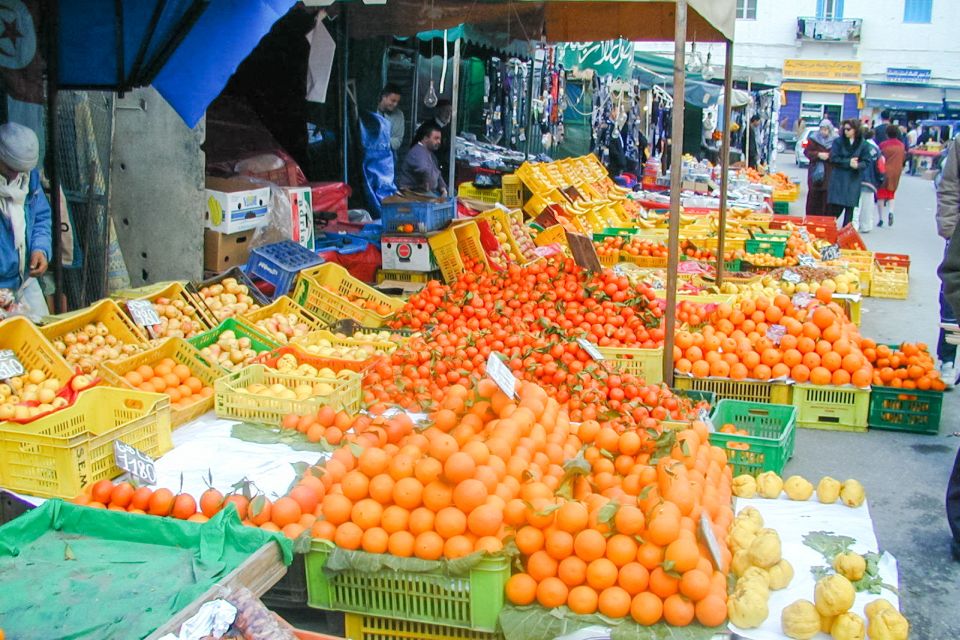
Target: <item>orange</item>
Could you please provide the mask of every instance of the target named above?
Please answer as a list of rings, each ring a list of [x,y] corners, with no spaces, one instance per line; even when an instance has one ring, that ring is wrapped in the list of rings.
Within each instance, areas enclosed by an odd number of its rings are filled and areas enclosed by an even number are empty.
[[[556,608],[562,606],[567,603],[569,591],[567,587],[559,578],[554,577],[550,577],[539,582],[536,593],[538,602],[544,607],[549,608]]]
[[[388,548],[389,535],[383,528],[377,527],[372,527],[363,532],[361,539],[361,548],[368,553],[385,553]],[[285,526],[284,531],[287,531]]]
[[[724,600],[721,596],[714,594],[709,594],[695,604],[695,615],[698,622],[708,627],[713,627],[721,625],[726,619],[727,608]]]
[[[677,593],[666,598],[663,603],[663,616],[666,623],[675,626],[685,626],[691,623],[695,616],[695,605],[687,599]]]
[[[599,558],[589,563],[587,567],[586,578],[588,585],[599,592],[616,584],[619,574],[617,566],[612,562],[605,558]]]
[[[613,562],[618,567],[622,567],[629,563],[634,562],[637,556],[638,546],[634,538],[623,534],[616,534],[607,539],[605,553],[607,558]]]
[[[419,558],[427,560],[436,560],[440,558],[443,552],[444,542],[442,537],[434,531],[424,531],[416,536],[414,547],[414,555]]]
[[[567,601],[567,605],[575,614],[587,615],[596,613],[598,605],[598,596],[595,590],[587,586],[579,585],[570,589]]]
[[[557,573],[558,577],[566,583],[569,587],[573,587],[582,584],[586,579],[588,565],[581,559],[574,555],[570,555],[559,562]]]
[[[589,515],[589,511],[586,506],[579,502],[569,501],[563,504],[556,512],[555,521],[558,528],[563,531],[574,534],[584,529],[587,525]]]
[[[350,550],[356,550],[360,548],[362,542],[363,530],[358,526],[352,522],[345,522],[337,527],[334,537],[334,543],[338,546]]]
[[[450,483],[455,484],[474,477],[476,470],[476,463],[473,457],[469,454],[462,451],[451,453],[444,463],[444,476]]]
[[[299,503],[289,496],[285,496],[278,499],[273,503],[271,519],[278,527],[282,528],[289,524],[299,521],[303,513]],[[376,518],[378,524],[379,522],[379,511]],[[378,509],[381,506],[377,504]]]
[[[663,602],[658,596],[648,591],[644,591],[635,595],[631,603],[630,612],[632,618],[640,625],[649,626],[655,624],[661,619],[663,612]]]
[[[644,566],[637,562],[631,562],[621,567],[618,576],[617,584],[624,589],[631,595],[635,595],[647,589],[649,578],[649,572]]]
[[[513,575],[509,578],[505,586],[505,594],[507,598],[511,603],[522,606],[531,604],[536,600],[538,583],[530,575],[523,573]]]
[[[443,538],[448,539],[454,536],[463,534],[467,529],[467,518],[460,510],[453,507],[445,507],[438,511],[434,522],[435,529]]]
[[[526,568],[528,573],[539,582],[549,577],[556,576],[558,569],[558,564],[557,560],[548,555],[546,551],[541,550],[534,553],[528,558]]]
[[[672,569],[678,573],[682,574],[695,568],[700,558],[699,549],[695,541],[688,538],[682,537],[668,544],[665,553],[665,561],[671,564]]]
[[[543,532],[538,528],[528,525],[520,528],[515,535],[515,542],[521,553],[528,556],[539,550],[543,549],[545,540]]]
[[[408,531],[398,531],[391,534],[388,541],[388,552],[392,555],[400,557],[412,557],[415,544],[415,537]]]
[[[393,502],[397,505],[405,509],[410,510],[419,507],[426,493],[424,487],[417,478],[409,477],[403,477],[394,483],[391,494]]]
[[[574,539],[574,549],[577,556],[587,562],[591,562],[604,556],[606,548],[606,540],[603,535],[595,529],[584,529],[577,534]]]
[[[152,515],[161,516],[168,516],[173,508],[174,496],[170,490],[165,488],[160,488],[153,492],[149,499],[147,512]]]
[[[601,614],[614,618],[621,618],[626,616],[630,611],[632,599],[629,593],[625,590],[615,585],[605,589],[600,593],[598,601],[598,608]]]
[[[708,595],[710,588],[710,578],[708,574],[696,569],[683,573],[680,581],[679,590],[681,594],[695,602],[699,601]]]
[[[469,514],[474,509],[484,503],[488,497],[489,493],[486,487],[481,481],[472,478],[463,481],[456,485],[454,489],[453,496],[454,504],[465,513]]]
[[[572,534],[562,530],[554,530],[547,533],[545,539],[545,550],[550,556],[559,561],[571,556],[573,552],[573,545],[574,539]]]

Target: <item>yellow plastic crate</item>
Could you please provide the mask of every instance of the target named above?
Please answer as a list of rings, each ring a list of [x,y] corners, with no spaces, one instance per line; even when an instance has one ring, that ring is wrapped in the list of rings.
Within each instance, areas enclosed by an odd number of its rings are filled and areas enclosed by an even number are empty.
[[[281,296],[268,305],[243,315],[242,319],[259,331],[276,341],[278,337],[267,333],[262,327],[257,326],[257,323],[268,319],[278,314],[295,316],[300,322],[307,326],[313,331],[325,328],[327,324],[295,302],[288,296]]]
[[[470,182],[466,182],[459,185],[457,192],[457,198],[476,200],[481,202],[494,204],[503,201],[503,197],[502,190],[497,188],[479,189]]]
[[[625,373],[633,374],[644,380],[649,384],[656,384],[663,381],[663,347],[650,349],[611,347],[597,347],[606,360]]]
[[[383,294],[350,275],[346,268],[330,262],[316,267],[302,271],[297,279],[296,290],[293,299],[325,323],[331,323],[344,319],[353,319],[366,326],[377,327],[384,325],[404,305],[403,301]],[[348,300],[346,296],[351,296],[383,305],[391,309],[389,314],[381,314],[374,310],[364,308],[357,304]]]
[[[113,441],[120,440],[155,458],[172,450],[170,400],[166,395],[104,387],[96,387],[80,393],[74,404],[27,424],[0,423],[0,482],[5,488],[44,498],[71,498],[79,495],[84,487],[99,480],[116,477],[124,472],[114,464]]]
[[[194,310],[196,319],[201,326],[197,329],[184,337],[188,338],[218,326],[219,322],[201,300],[196,296],[190,293],[182,283],[174,281],[167,284],[159,289],[153,290],[144,295],[126,295],[126,293],[141,293],[136,290],[114,294],[113,298],[118,298],[122,300],[131,299],[148,300],[154,304],[158,298],[166,298],[170,300],[180,300]]]
[[[550,227],[539,233],[534,239],[536,246],[543,246],[551,244],[561,244],[567,246],[566,231],[564,227],[558,224]]]
[[[514,174],[502,175],[501,183],[503,204],[509,208],[521,208],[523,205],[523,186],[519,178]]]
[[[611,253],[613,254],[602,255],[602,256],[598,254],[598,258],[601,265],[605,267],[612,267],[616,265],[620,262],[620,258],[622,254],[618,253]]]
[[[148,347],[148,338],[141,330],[121,309],[115,301],[110,299],[104,299],[64,319],[40,328],[40,333],[51,343],[58,341],[67,333],[80,331],[88,324],[103,323],[111,335],[124,344],[144,348]],[[82,372],[96,374],[98,368],[93,368]]]
[[[337,378],[312,378],[279,372],[263,365],[255,364],[218,379],[215,385],[215,409],[217,417],[234,419],[275,426],[280,425],[284,417],[291,414],[302,415],[316,413],[321,406],[327,406],[353,413],[359,411],[361,404],[361,375],[347,370],[341,371]],[[301,385],[313,385],[318,383],[328,383],[332,389],[330,395],[313,397],[303,400],[275,398],[247,393],[242,390],[253,384],[280,385],[292,390]]]
[[[428,241],[434,257],[443,277],[444,282],[451,283],[464,271],[464,265],[457,247],[457,238],[454,230],[449,228],[429,237]]]
[[[485,250],[482,244],[480,231],[475,221],[471,221],[456,224],[452,227],[456,235],[458,250],[462,258],[469,258],[475,262],[483,265],[485,269],[489,269],[489,264]]]
[[[178,338],[169,338],[157,346],[125,359],[104,363],[101,369],[101,375],[109,385],[123,389],[134,389],[124,377],[125,374],[143,365],[151,365],[165,358],[170,358],[179,364],[183,364],[189,367],[193,375],[206,386],[214,386],[215,381],[224,374],[224,370],[206,360],[196,348],[185,340]],[[213,396],[192,402],[189,406],[172,410],[171,425],[176,427],[193,420],[210,410],[213,406]]]
[[[510,217],[522,224],[522,212],[518,210],[506,212],[497,209],[493,209],[482,213],[477,216],[477,220],[486,220],[491,226],[495,220],[500,223],[503,229],[503,233],[507,239],[507,244],[511,247],[512,251],[515,255],[520,257],[520,264],[527,264],[539,258],[538,256],[525,256],[522,252],[518,243],[512,232]]]
[[[620,256],[620,261],[634,264],[639,267],[646,268],[665,268],[668,261],[666,257],[638,256],[633,255],[625,251],[621,251]]]
[[[478,631],[429,623],[389,618],[380,616],[346,613],[344,617],[344,629],[347,640],[503,640],[503,633]]]
[[[868,427],[870,396],[870,389],[860,389],[850,386],[841,387],[798,384],[794,386],[793,403],[797,408],[797,425],[806,428],[835,431],[866,432]]]
[[[859,277],[860,286],[862,291],[870,291],[870,284],[872,280],[874,271],[874,252],[849,249],[841,249],[841,257],[837,260],[825,264],[833,266],[841,266],[845,264],[857,270]]]
[[[14,316],[0,323],[0,350],[12,350],[26,370],[41,370],[47,378],[55,378],[64,384],[73,376],[74,372],[68,364],[56,351],[32,322],[21,316]]]
[[[872,280],[870,284],[870,295],[877,298],[906,299],[909,294],[909,273],[907,267],[893,266],[882,267],[878,265],[874,268]]]
[[[681,390],[709,391],[714,393],[717,400],[728,399],[775,404],[791,404],[793,387],[787,384],[772,382],[741,380],[735,380],[724,378],[695,378],[677,375],[674,380],[674,388]]]
[[[377,269],[377,281],[378,285],[386,281],[393,281],[417,283],[425,283],[431,280],[438,280],[442,279],[442,274],[438,271],[421,272],[400,270],[393,270]]]
[[[390,341],[379,340],[371,338],[365,338],[360,334],[355,334],[362,337],[339,337],[328,330],[318,330],[292,340],[291,344],[302,348],[317,345],[322,341],[328,341],[334,346],[339,346],[355,348],[359,347],[385,355],[393,354],[399,343]]]

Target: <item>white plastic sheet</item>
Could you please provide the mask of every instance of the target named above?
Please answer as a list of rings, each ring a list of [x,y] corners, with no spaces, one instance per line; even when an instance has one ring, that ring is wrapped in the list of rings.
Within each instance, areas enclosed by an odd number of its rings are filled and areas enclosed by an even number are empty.
[[[763,517],[765,527],[775,529],[781,538],[783,556],[793,565],[795,575],[787,589],[771,592],[768,617],[762,626],[756,629],[741,629],[730,623],[729,628],[741,637],[752,640],[783,640],[787,638],[781,628],[781,613],[784,608],[798,599],[814,600],[815,579],[810,571],[811,567],[828,564],[821,554],[803,543],[804,534],[815,531],[823,531],[851,537],[857,541],[851,550],[862,553],[879,551],[867,503],[857,508],[850,508],[839,503],[828,505],[821,504],[814,497],[807,501],[792,501],[783,496],[779,500],[756,499],[738,499],[736,506],[738,512],[749,506],[756,508]],[[899,609],[899,600],[896,594],[884,587],[879,595],[858,591],[852,611],[866,619],[863,612],[866,604],[878,598],[886,599]],[[892,555],[884,553],[879,564],[879,573],[885,583],[898,587],[898,574],[896,561]],[[822,633],[815,636],[815,640],[830,640],[830,635]]]

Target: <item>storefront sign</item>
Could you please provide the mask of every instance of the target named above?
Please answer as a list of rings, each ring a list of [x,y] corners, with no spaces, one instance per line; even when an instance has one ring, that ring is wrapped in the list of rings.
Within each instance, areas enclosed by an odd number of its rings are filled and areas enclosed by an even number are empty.
[[[815,82],[800,82],[786,81],[781,84],[782,91],[799,91],[829,93],[852,94],[859,95],[861,91],[860,85],[819,83]]]
[[[783,78],[840,81],[859,81],[861,77],[862,65],[860,61],[809,60],[799,59],[785,59],[783,66]]]
[[[924,84],[930,82],[932,73],[930,69],[903,68],[887,68],[886,75],[888,82],[919,84]]]
[[[560,59],[566,69],[578,68],[582,70],[591,69],[596,73],[602,75],[612,75],[618,77],[629,77],[631,72],[631,65],[634,55],[634,42],[622,39],[611,41],[576,43],[563,44]]]

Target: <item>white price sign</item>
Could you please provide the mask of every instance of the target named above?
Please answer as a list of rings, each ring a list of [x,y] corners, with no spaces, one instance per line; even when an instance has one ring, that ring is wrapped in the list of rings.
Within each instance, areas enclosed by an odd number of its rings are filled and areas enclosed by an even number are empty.
[[[155,484],[157,480],[154,460],[149,456],[134,447],[116,439],[113,444],[114,448],[114,459],[117,466],[138,479],[150,484]]]
[[[23,375],[25,370],[22,364],[18,359],[13,350],[6,349],[0,351],[0,380],[5,380]]]
[[[139,326],[148,327],[159,325],[161,322],[159,315],[151,302],[147,300],[128,300],[126,304],[129,312],[134,322]]]
[[[840,248],[837,244],[832,244],[821,249],[821,260],[824,262],[828,262],[833,261],[839,259],[841,255]]]
[[[515,387],[517,380],[513,373],[501,359],[500,355],[495,352],[491,352],[486,363],[486,374],[499,386],[502,391],[512,399],[516,397],[516,391]]]
[[[798,258],[798,262],[800,266],[808,267],[812,267],[816,265],[816,260],[811,255],[807,254],[801,254]]]
[[[800,275],[793,271],[788,269],[784,271],[781,277],[784,281],[795,284],[799,284],[804,279]]]
[[[700,536],[706,545],[711,555],[715,567],[719,569],[722,565],[722,553],[714,532],[712,522],[707,513],[701,513],[700,526]]]
[[[595,361],[603,361],[605,356],[599,351],[598,347],[588,340],[584,338],[578,338],[577,341],[583,350]]]
[[[799,292],[794,295],[792,299],[793,305],[797,307],[804,308],[813,300],[813,296],[806,292]]]

